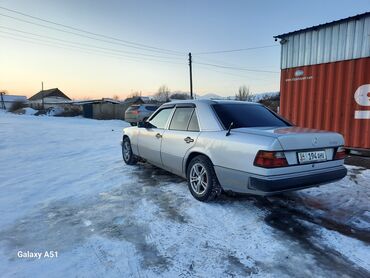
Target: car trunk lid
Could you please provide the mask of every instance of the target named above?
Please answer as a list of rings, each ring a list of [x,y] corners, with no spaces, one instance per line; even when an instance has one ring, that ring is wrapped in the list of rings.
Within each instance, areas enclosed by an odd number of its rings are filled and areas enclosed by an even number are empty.
[[[283,150],[296,150],[315,149],[319,149],[331,147],[336,147],[344,144],[343,138],[340,134],[333,132],[319,130],[306,128],[294,127],[255,127],[253,128],[241,128],[233,129],[232,132],[237,132],[261,135],[262,136],[267,136],[276,138],[280,143]]]

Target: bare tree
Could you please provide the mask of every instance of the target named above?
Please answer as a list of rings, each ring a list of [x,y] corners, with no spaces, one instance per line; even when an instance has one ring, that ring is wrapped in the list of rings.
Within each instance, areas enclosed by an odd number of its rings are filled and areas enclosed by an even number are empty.
[[[182,100],[186,100],[190,98],[189,94],[187,93],[174,93],[169,97],[172,99]]]
[[[22,108],[28,107],[27,106],[27,104],[23,101],[15,101],[11,106],[9,109],[10,112],[14,112]]]
[[[136,92],[131,92],[133,93],[129,94],[127,98],[131,98],[140,97],[142,94],[141,90],[140,92],[138,91],[134,91]]]
[[[113,98],[115,100],[119,100],[119,96],[118,95],[114,95]]]
[[[164,102],[168,102],[170,99],[170,92],[169,88],[165,85],[162,85],[158,90],[158,91],[154,96],[157,101]]]
[[[236,101],[237,100],[244,101],[252,101],[253,97],[252,98],[252,93],[250,91],[249,87],[248,87],[244,85],[242,86],[240,86],[238,92],[235,96]]]

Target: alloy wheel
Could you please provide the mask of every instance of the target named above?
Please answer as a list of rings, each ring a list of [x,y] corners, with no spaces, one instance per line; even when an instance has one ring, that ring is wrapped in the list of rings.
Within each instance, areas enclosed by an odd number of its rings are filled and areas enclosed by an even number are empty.
[[[125,140],[124,143],[123,154],[125,161],[129,161],[130,159],[131,153],[131,149],[130,142],[127,140]]]
[[[208,177],[207,172],[204,166],[200,163],[195,163],[192,167],[190,171],[190,184],[192,188],[195,193],[201,195],[206,191],[208,184]]]

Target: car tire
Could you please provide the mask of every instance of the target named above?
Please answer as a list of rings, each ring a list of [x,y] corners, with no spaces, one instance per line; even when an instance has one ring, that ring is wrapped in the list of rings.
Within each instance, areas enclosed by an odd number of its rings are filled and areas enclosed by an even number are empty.
[[[133,154],[131,145],[130,140],[126,135],[123,139],[122,146],[122,154],[124,162],[129,165],[135,165],[138,161],[138,157]]]
[[[188,187],[193,197],[198,200],[203,202],[207,202],[211,201],[217,197],[221,194],[222,190],[214,170],[213,165],[209,158],[202,155],[198,155],[191,160],[187,168],[187,173]]]

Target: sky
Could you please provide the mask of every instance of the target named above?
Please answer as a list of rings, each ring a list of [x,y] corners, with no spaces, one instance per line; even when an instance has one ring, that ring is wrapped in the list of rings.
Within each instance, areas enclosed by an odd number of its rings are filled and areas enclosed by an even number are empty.
[[[45,89],[57,87],[73,99],[99,98],[117,96],[122,99],[136,92],[148,95],[155,93],[161,85],[165,85],[172,91],[189,92],[189,77],[188,52],[193,54],[193,84],[194,92],[199,95],[213,93],[223,96],[234,95],[240,86],[245,85],[249,87],[252,93],[279,91],[280,51],[279,42],[275,42],[272,36],[370,11],[370,0],[303,1],[299,0],[292,1],[282,0],[277,1],[197,0],[135,0],[130,1],[102,0],[0,0],[0,91],[6,90],[10,94],[21,94],[29,97],[41,90],[41,81]],[[261,47],[249,50],[217,53],[202,53]],[[36,19],[29,15],[71,27],[69,28]]]

